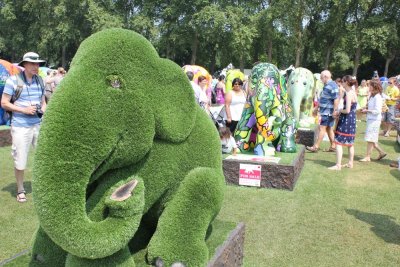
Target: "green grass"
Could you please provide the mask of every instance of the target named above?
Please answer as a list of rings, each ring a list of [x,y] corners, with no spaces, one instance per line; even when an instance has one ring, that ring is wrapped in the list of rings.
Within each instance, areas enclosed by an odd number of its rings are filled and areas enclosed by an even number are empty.
[[[244,266],[400,266],[400,171],[389,167],[390,161],[398,158],[400,150],[393,136],[389,138],[381,137],[380,145],[389,155],[380,162],[361,163],[356,161],[353,169],[344,169],[340,172],[328,171],[326,168],[335,164],[335,154],[326,152],[306,153],[306,160],[304,168],[293,191],[227,186],[223,207],[217,219],[227,221],[245,222],[246,226]],[[28,248],[33,233],[37,225],[37,220],[32,204],[32,196],[30,192],[31,173],[28,169],[26,182],[28,193],[28,203],[20,204],[15,201],[15,185],[10,154],[10,147],[0,148],[0,228],[0,262]],[[359,123],[355,147],[357,160],[365,155],[366,144],[363,140],[365,123]],[[347,149],[345,149],[343,164],[346,162]],[[328,142],[323,142],[322,148],[328,147]],[[378,156],[375,150],[373,156]]]

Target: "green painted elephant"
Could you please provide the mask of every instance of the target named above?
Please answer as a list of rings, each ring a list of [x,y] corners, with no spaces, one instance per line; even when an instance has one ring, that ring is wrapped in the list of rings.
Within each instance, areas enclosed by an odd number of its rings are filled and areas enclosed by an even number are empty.
[[[283,152],[293,153],[297,151],[295,142],[296,126],[296,122],[293,116],[290,101],[288,97],[284,79],[275,65],[268,63],[260,63],[253,67],[250,77],[249,84],[247,102],[244,107],[241,119],[238,124],[235,133],[235,140],[238,142],[241,152],[252,152],[257,155],[275,155],[275,150]]]
[[[225,183],[222,168],[219,136],[212,122],[204,111],[196,104],[192,88],[186,76],[178,65],[166,59],[161,59],[150,43],[140,35],[128,30],[112,29],[96,33],[82,42],[72,62],[70,70],[55,93],[44,117],[34,161],[34,169],[32,186],[35,206],[40,224],[34,241],[30,266],[135,266],[132,254],[147,247],[147,263],[154,263],[158,258],[168,265],[180,261],[187,266],[204,266],[208,261],[209,253],[204,240],[210,224],[221,208]]]
[[[301,126],[309,120],[314,121],[312,117],[313,104],[313,100],[315,93],[315,81],[313,73],[307,69],[299,67],[294,70],[290,75],[287,83],[288,93],[292,103],[294,116]]]

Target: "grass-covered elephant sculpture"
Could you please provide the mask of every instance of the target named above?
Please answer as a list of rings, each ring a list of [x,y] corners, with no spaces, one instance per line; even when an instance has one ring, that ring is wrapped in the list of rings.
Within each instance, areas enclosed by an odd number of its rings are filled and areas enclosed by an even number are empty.
[[[288,79],[287,86],[288,93],[292,103],[294,118],[299,122],[300,126],[306,126],[315,121],[312,115],[313,109],[313,100],[315,93],[315,81],[313,73],[309,70],[305,68],[300,67],[292,71]]]
[[[189,266],[205,266],[209,256],[205,241],[211,223],[219,211],[222,204],[225,183],[221,163],[220,140],[214,125],[207,115],[195,102],[193,90],[186,76],[179,66],[169,60],[160,58],[150,43],[142,36],[129,30],[109,29],[94,34],[82,42],[72,62],[69,72],[55,93],[44,117],[34,161],[33,188],[34,203],[39,219],[40,225],[33,244],[31,266],[135,266],[132,254],[147,248],[147,260],[149,264],[162,260],[166,267],[177,261]]]
[[[272,64],[266,63],[258,63],[252,70],[249,81],[247,103],[245,104],[241,119],[238,124],[234,135],[241,152],[252,152],[257,155],[275,155],[275,151],[294,153],[297,149],[295,142],[295,136],[297,129],[295,118],[293,118],[292,109],[285,85],[285,80],[281,75],[277,67]]]

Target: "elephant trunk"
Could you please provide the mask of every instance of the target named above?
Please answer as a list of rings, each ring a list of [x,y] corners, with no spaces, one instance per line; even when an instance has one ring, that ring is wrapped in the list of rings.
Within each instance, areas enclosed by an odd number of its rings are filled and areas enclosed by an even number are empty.
[[[296,121],[299,121],[300,117],[301,106],[303,99],[303,95],[302,95],[304,88],[294,87],[292,88],[291,89],[291,95],[290,93],[291,102],[293,109],[293,114]]]
[[[144,206],[144,185],[142,181],[134,182],[132,178],[126,178],[120,182],[112,181],[113,177],[121,179],[118,175],[111,174],[104,177],[109,183],[99,185],[87,201],[86,191],[93,169],[90,165],[83,161],[68,162],[59,160],[56,156],[52,155],[56,162],[47,163],[49,159],[46,151],[39,144],[35,160],[33,186],[34,203],[38,214],[41,226],[53,241],[66,251],[76,256],[89,259],[102,258],[113,254],[126,246],[139,226]],[[97,207],[88,214],[87,204],[91,201],[96,203]],[[98,213],[104,217],[92,220]],[[128,183],[124,187],[123,183]],[[133,195],[130,194],[134,190]]]

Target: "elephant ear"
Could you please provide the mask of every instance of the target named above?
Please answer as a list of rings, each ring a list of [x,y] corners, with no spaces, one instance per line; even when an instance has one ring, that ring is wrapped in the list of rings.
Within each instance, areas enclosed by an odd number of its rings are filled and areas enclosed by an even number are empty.
[[[178,65],[167,59],[163,59],[159,58],[157,61],[158,75],[154,79],[154,84],[157,84],[157,88],[151,89],[152,93],[152,99],[149,99],[154,113],[156,128],[155,126],[156,135],[158,138],[176,143],[181,142],[187,138],[192,131],[194,127],[196,119],[196,115],[199,108],[195,102],[194,91],[186,75]]]

